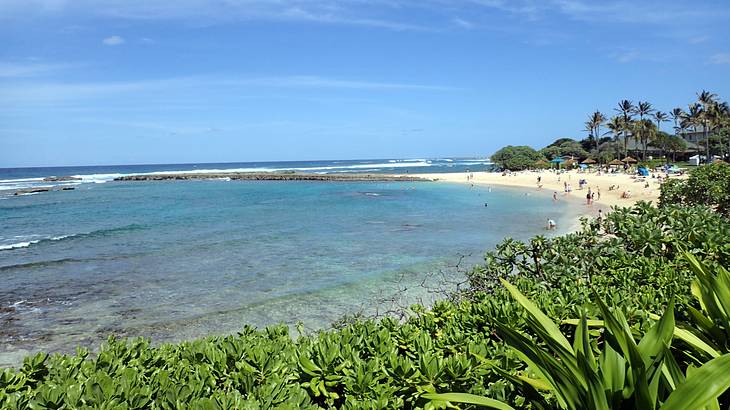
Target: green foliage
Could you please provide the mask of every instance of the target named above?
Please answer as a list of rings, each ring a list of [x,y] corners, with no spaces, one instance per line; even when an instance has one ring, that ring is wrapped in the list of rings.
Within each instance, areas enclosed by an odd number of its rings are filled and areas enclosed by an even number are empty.
[[[663,184],[661,188],[660,202],[661,206],[670,205],[701,205],[714,208],[720,213],[726,216],[730,216],[730,165],[723,163],[714,163],[692,169],[688,178],[683,180],[678,179],[670,180]]]
[[[637,341],[628,322],[619,310],[613,311],[597,297],[596,301],[604,321],[594,321],[603,333],[591,332],[585,314],[578,320],[572,346],[556,325],[515,287],[503,280],[504,285],[515,299],[528,313],[526,320],[529,328],[539,338],[538,342],[502,323],[497,327],[507,344],[515,349],[533,374],[512,374],[503,370],[498,371],[518,386],[530,399],[535,408],[552,408],[555,401],[560,408],[573,410],[588,409],[658,409],[719,408],[718,398],[730,387],[730,378],[726,377],[730,369],[730,354],[716,357],[698,369],[693,369],[685,376],[670,350],[675,326],[672,303],[662,317]],[[492,408],[501,408],[487,398],[465,396],[453,393],[427,395],[427,399],[479,404]],[[537,389],[547,390],[550,394],[540,394]]]
[[[504,169],[515,170],[521,170],[533,167],[536,162],[543,158],[540,154],[532,148],[528,146],[506,146],[493,154],[490,158],[493,161],[500,167]]]
[[[569,138],[562,138],[557,140],[552,144],[540,150],[540,153],[548,159],[552,159],[559,156],[572,156],[579,159],[587,158],[588,152],[581,143]],[[595,142],[591,142],[591,144],[595,144]]]
[[[714,274],[705,264],[700,262],[689,253],[686,258],[690,261],[690,266],[696,276],[691,285],[692,294],[699,305],[699,309],[689,305],[690,321],[691,325],[681,330],[677,336],[693,348],[698,356],[694,356],[695,362],[702,362],[703,358],[716,358],[723,354],[730,354],[730,273],[723,267],[718,267]],[[687,352],[691,357],[694,354]]]

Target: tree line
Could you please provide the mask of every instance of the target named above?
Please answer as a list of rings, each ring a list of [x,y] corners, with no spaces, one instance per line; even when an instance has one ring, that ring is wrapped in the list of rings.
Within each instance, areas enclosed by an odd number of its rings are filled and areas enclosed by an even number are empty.
[[[591,158],[600,163],[606,163],[614,159],[628,156],[632,151],[643,160],[648,159],[648,150],[650,146],[658,149],[661,157],[671,157],[672,161],[676,160],[677,154],[686,152],[688,146],[687,141],[681,136],[689,132],[702,134],[702,138],[697,141],[697,145],[704,149],[704,154],[707,162],[711,162],[713,154],[724,158],[730,155],[730,105],[725,101],[721,101],[716,94],[704,90],[697,94],[696,101],[689,104],[686,109],[678,107],[666,112],[655,109],[651,102],[643,101],[633,102],[629,100],[621,100],[614,109],[615,115],[610,117],[598,110],[590,114],[584,125],[584,130],[588,136],[580,141],[570,138],[560,138],[538,151],[528,146],[507,146],[496,152],[491,158],[501,168],[516,170],[534,167],[542,161],[567,156],[580,160]],[[673,134],[662,131],[662,124],[672,122]],[[629,141],[634,141],[634,150],[629,149]]]

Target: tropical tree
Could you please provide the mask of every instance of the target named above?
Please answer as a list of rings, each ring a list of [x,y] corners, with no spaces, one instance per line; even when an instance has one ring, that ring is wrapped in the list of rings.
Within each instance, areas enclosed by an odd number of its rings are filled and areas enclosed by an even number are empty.
[[[651,115],[655,111],[652,107],[651,103],[644,101],[639,101],[637,105],[634,108],[634,114],[638,115],[640,124],[633,124],[633,128],[641,131],[646,129],[646,124],[642,122],[644,122],[644,117]],[[643,156],[645,160],[646,154],[646,148],[647,136],[638,135],[634,134],[634,139],[637,144],[640,140],[643,144]]]
[[[652,107],[652,104],[648,102],[644,102],[640,101],[636,107],[634,109],[634,113],[640,117],[640,120],[643,120],[645,116],[649,116],[651,114],[655,111]]]
[[[624,129],[625,129],[624,124],[624,119],[620,116],[613,116],[606,124],[608,131],[604,134],[611,134],[616,147],[619,147],[621,143],[620,138]],[[616,156],[621,155],[618,151]]]
[[[538,160],[542,159],[542,155],[529,146],[506,146],[492,155],[491,158],[501,168],[513,170],[522,170],[532,167]]]
[[[624,155],[627,156],[628,154],[628,139],[632,120],[635,107],[630,100],[623,100],[618,103],[618,108],[614,109],[621,114],[622,122],[622,132],[624,147]]]
[[[682,128],[687,129],[691,129],[695,133],[697,132],[698,128],[701,124],[702,108],[700,104],[696,103],[688,104],[688,110],[682,114],[682,118],[680,123]]]
[[[676,135],[669,137],[667,144],[667,149],[672,152],[672,161],[676,161],[676,155],[678,151],[684,151],[687,149],[687,145],[686,141],[682,138]]]
[[[657,129],[653,122],[648,119],[641,119],[633,122],[633,128],[632,128],[634,137],[636,140],[641,142],[643,148],[642,159],[646,161],[647,154],[648,142],[656,135]]]
[[[712,127],[715,121],[715,107],[717,103],[716,99],[717,95],[708,91],[704,90],[698,94],[698,102],[702,108],[698,119],[703,131],[703,136],[706,153],[705,163],[710,163],[710,146],[709,135]]]
[[[653,115],[654,118],[658,129],[661,129],[661,124],[669,121],[669,115],[666,113],[660,111],[656,111]]]
[[[600,128],[606,121],[606,116],[599,111],[595,111],[589,118],[589,119],[586,123],[586,127],[590,130],[590,134],[595,141],[596,150],[598,155],[600,150],[599,145]]]

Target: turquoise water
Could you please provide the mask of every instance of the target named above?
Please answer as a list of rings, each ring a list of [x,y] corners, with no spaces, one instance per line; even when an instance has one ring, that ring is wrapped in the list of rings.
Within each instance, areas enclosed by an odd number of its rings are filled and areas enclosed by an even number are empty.
[[[465,253],[470,264],[478,261],[482,253],[506,236],[522,238],[541,233],[547,216],[565,225],[574,217],[564,200],[554,204],[548,196],[503,188],[473,188],[459,184],[435,183],[248,182],[236,181],[181,181],[177,182],[114,182],[78,185],[76,190],[0,199],[0,325],[0,366],[16,365],[23,354],[40,350],[69,352],[77,345],[95,346],[110,334],[151,337],[155,341],[168,341],[235,332],[246,323],[262,326],[277,322],[294,323],[301,320],[308,330],[325,327],[342,315],[362,310],[373,314],[378,296],[393,294],[397,288],[410,287],[406,303],[430,296],[417,286],[430,273],[442,271],[455,275],[449,268]]]

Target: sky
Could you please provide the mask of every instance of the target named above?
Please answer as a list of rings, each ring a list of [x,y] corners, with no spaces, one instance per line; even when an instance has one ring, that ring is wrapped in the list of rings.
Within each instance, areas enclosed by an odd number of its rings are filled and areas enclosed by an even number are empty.
[[[583,123],[595,109],[611,115],[619,99],[645,100],[664,111],[691,103],[704,88],[727,100],[730,95],[730,2],[726,0],[642,0],[390,0],[0,0],[0,167],[337,159],[487,156],[506,144],[541,147],[560,137],[584,138]]]

